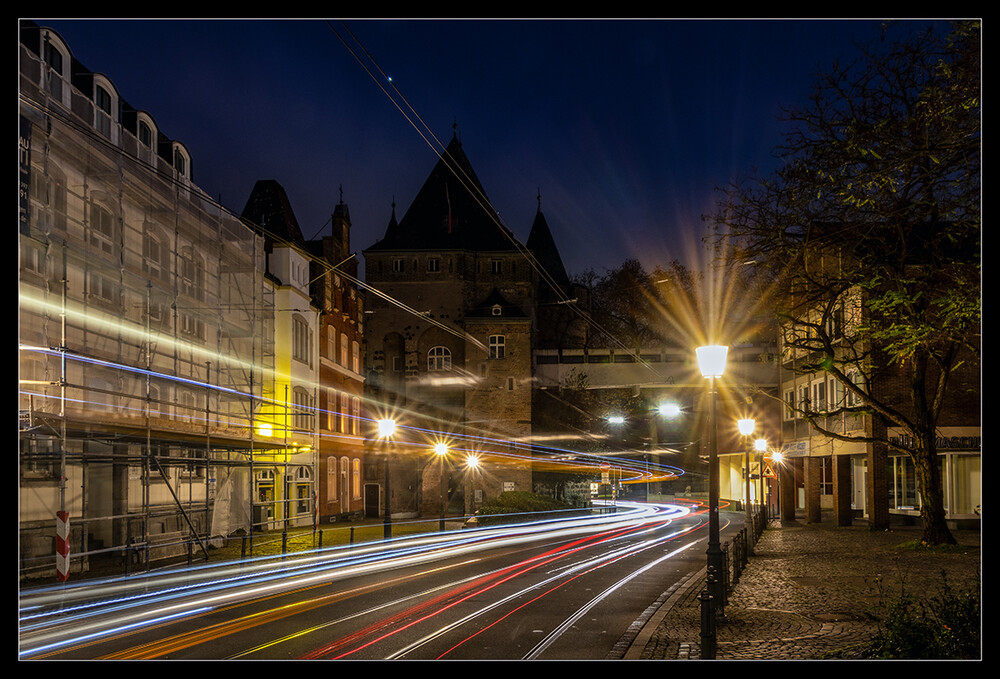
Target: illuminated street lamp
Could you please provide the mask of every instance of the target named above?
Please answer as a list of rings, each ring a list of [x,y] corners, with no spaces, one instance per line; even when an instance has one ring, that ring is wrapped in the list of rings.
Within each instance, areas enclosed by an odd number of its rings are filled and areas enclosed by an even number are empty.
[[[392,532],[391,523],[390,496],[390,487],[389,442],[395,432],[396,424],[394,419],[380,419],[377,424],[378,428],[378,436],[383,442],[385,458],[384,470],[385,474],[384,483],[384,539],[389,540]]]
[[[758,466],[758,484],[759,488],[758,499],[758,505],[766,510],[770,510],[768,506],[764,504],[765,498],[764,490],[765,486],[764,475],[764,454],[767,450],[767,441],[763,438],[759,438],[754,441],[754,448],[757,452]],[[767,520],[766,513],[765,520]]]
[[[723,375],[725,369],[728,346],[711,345],[696,348],[696,354],[700,372],[706,378],[710,380],[711,398],[710,422],[709,495],[709,536],[707,553],[707,566],[714,570],[715,578],[714,584],[710,579],[710,593],[713,597],[716,614],[723,614],[723,587],[722,576],[725,568],[719,534],[719,469],[716,418],[716,397],[715,380]]]
[[[740,433],[744,438],[745,466],[745,525],[748,530],[751,524],[752,518],[750,503],[751,483],[749,438],[753,433],[755,426],[755,421],[751,418],[746,418],[738,420],[738,428]],[[748,539],[748,551],[752,554],[752,539]]]
[[[440,508],[439,531],[445,531],[445,495],[444,464],[448,449],[447,444],[440,442],[434,445],[434,451],[438,458],[440,465],[439,487],[440,501]]]

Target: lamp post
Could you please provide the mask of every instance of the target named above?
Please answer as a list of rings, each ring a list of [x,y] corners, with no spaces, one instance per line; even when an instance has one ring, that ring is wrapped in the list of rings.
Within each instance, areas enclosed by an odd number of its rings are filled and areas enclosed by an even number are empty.
[[[749,438],[753,433],[755,426],[755,421],[751,418],[745,418],[738,421],[738,428],[744,439],[745,465],[745,527],[750,530],[752,519],[751,500],[750,502],[751,490],[750,449],[749,444]],[[748,552],[752,554],[752,538],[748,538]]]
[[[395,431],[395,421],[392,419],[380,419],[378,422],[378,436],[382,439],[385,457],[384,472],[384,539],[389,540],[392,532],[391,521],[390,498],[390,471],[389,442]]]
[[[781,519],[781,505],[780,482],[780,469],[783,459],[783,455],[780,451],[772,453],[772,461],[775,465],[776,493],[776,512],[780,522]]]
[[[757,438],[754,443],[754,447],[757,452],[758,470],[758,485],[759,489],[758,498],[758,506],[766,511],[768,509],[764,503],[764,459],[764,455],[767,450],[767,441],[763,438]],[[764,522],[766,526],[767,517],[765,512]]]
[[[435,444],[434,451],[438,458],[440,465],[439,485],[440,503],[440,508],[439,531],[443,532],[445,529],[445,491],[444,468],[444,464],[448,449],[446,443],[440,442]]]
[[[707,566],[714,571],[714,581],[710,573],[709,588],[714,601],[714,607],[717,615],[721,615],[724,611],[723,605],[722,576],[725,567],[720,543],[719,528],[719,469],[716,418],[716,398],[715,380],[723,375],[728,351],[728,346],[710,345],[696,348],[696,352],[700,373],[706,378],[710,379],[711,398],[710,421],[709,494],[709,536],[707,552]]]

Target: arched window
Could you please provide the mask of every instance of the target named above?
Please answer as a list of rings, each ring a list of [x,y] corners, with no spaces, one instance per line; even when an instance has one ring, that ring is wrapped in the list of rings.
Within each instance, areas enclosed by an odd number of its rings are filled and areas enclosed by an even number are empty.
[[[114,88],[108,80],[102,76],[95,76],[94,91],[94,125],[100,134],[109,139],[114,140],[113,132],[117,119],[117,111],[118,101]]]
[[[138,112],[137,137],[139,143],[138,150],[138,155],[140,159],[152,165],[156,156],[155,150],[158,145],[156,127],[152,120],[146,113]]]
[[[450,370],[452,366],[450,350],[446,347],[440,345],[431,348],[428,354],[428,360],[427,367],[428,371],[441,371]]]
[[[297,360],[311,365],[312,339],[312,333],[308,323],[301,315],[295,314],[292,319],[292,338],[293,358]]]
[[[47,67],[47,81],[46,86],[49,94],[56,100],[64,104],[64,80],[67,74],[65,64],[68,64],[68,50],[62,42],[53,33],[45,32],[44,56]]]

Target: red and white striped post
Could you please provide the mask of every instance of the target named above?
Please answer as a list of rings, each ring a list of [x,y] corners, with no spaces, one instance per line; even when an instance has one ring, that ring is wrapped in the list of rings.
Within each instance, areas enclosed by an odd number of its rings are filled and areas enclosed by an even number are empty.
[[[59,581],[66,581],[69,575],[70,557],[70,541],[69,514],[65,511],[57,511],[56,534],[56,564],[57,576]]]

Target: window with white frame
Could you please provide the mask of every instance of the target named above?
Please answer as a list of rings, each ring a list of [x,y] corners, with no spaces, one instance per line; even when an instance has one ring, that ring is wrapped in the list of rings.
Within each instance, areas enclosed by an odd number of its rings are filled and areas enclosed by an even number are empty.
[[[293,411],[293,426],[296,430],[308,432],[312,430],[313,398],[311,392],[307,389],[301,386],[297,386],[292,389]]]
[[[829,406],[831,410],[842,408],[845,402],[845,391],[843,383],[838,379],[834,377],[829,377],[827,396],[829,400]]]
[[[784,420],[793,420],[796,416],[794,409],[795,407],[795,389],[793,388],[785,391],[784,402]]]
[[[813,409],[817,412],[823,412],[827,410],[826,399],[826,381],[825,377],[812,383],[812,403]]]
[[[327,479],[326,498],[328,502],[338,502],[337,490],[338,486],[337,481],[338,465],[336,456],[329,456],[326,461],[327,471]]]
[[[403,259],[399,258],[393,258],[392,261],[392,271],[395,273],[399,273],[404,270],[404,266]]]
[[[333,389],[328,389],[327,394],[326,407],[325,428],[330,431],[336,431],[337,427],[337,391]]]
[[[356,341],[352,341],[352,368],[353,372],[360,374],[361,370],[360,357],[360,344]]]
[[[203,261],[200,255],[196,254],[191,246],[182,248],[179,266],[180,289],[182,293],[196,300],[203,300],[205,296],[205,269]]]
[[[501,359],[505,358],[505,335],[491,335],[489,338],[489,359]]]
[[[99,203],[92,201],[90,205],[89,216],[89,240],[91,245],[106,254],[113,254],[115,250],[116,224],[116,218],[111,212]]]
[[[167,280],[169,273],[169,262],[168,258],[169,250],[163,233],[152,225],[147,224],[143,233],[143,272],[153,280]]]
[[[111,305],[116,305],[119,300],[119,287],[117,283],[110,278],[98,272],[92,271],[88,275],[88,293],[91,300],[97,301]]]
[[[490,262],[491,274],[502,274],[502,261],[497,259],[491,259]]]
[[[438,345],[433,347],[428,351],[427,360],[427,370],[431,372],[438,371],[443,371],[450,370],[452,366],[452,357],[450,349],[446,347]]]
[[[353,458],[351,462],[352,466],[352,495],[353,499],[357,500],[361,499],[361,479],[361,470],[362,472],[361,461],[359,458]]]
[[[340,365],[346,368],[349,366],[349,343],[347,333],[341,333],[340,340]]]
[[[311,365],[311,358],[312,334],[308,323],[305,318],[297,314],[292,316],[292,353],[295,360]]]
[[[360,397],[355,396],[351,398],[351,404],[352,408],[351,412],[352,416],[352,433],[355,435],[360,435],[361,417],[361,401]]]
[[[427,268],[428,272],[434,272],[432,273],[440,272],[440,258],[433,257],[428,259],[428,266]]]

